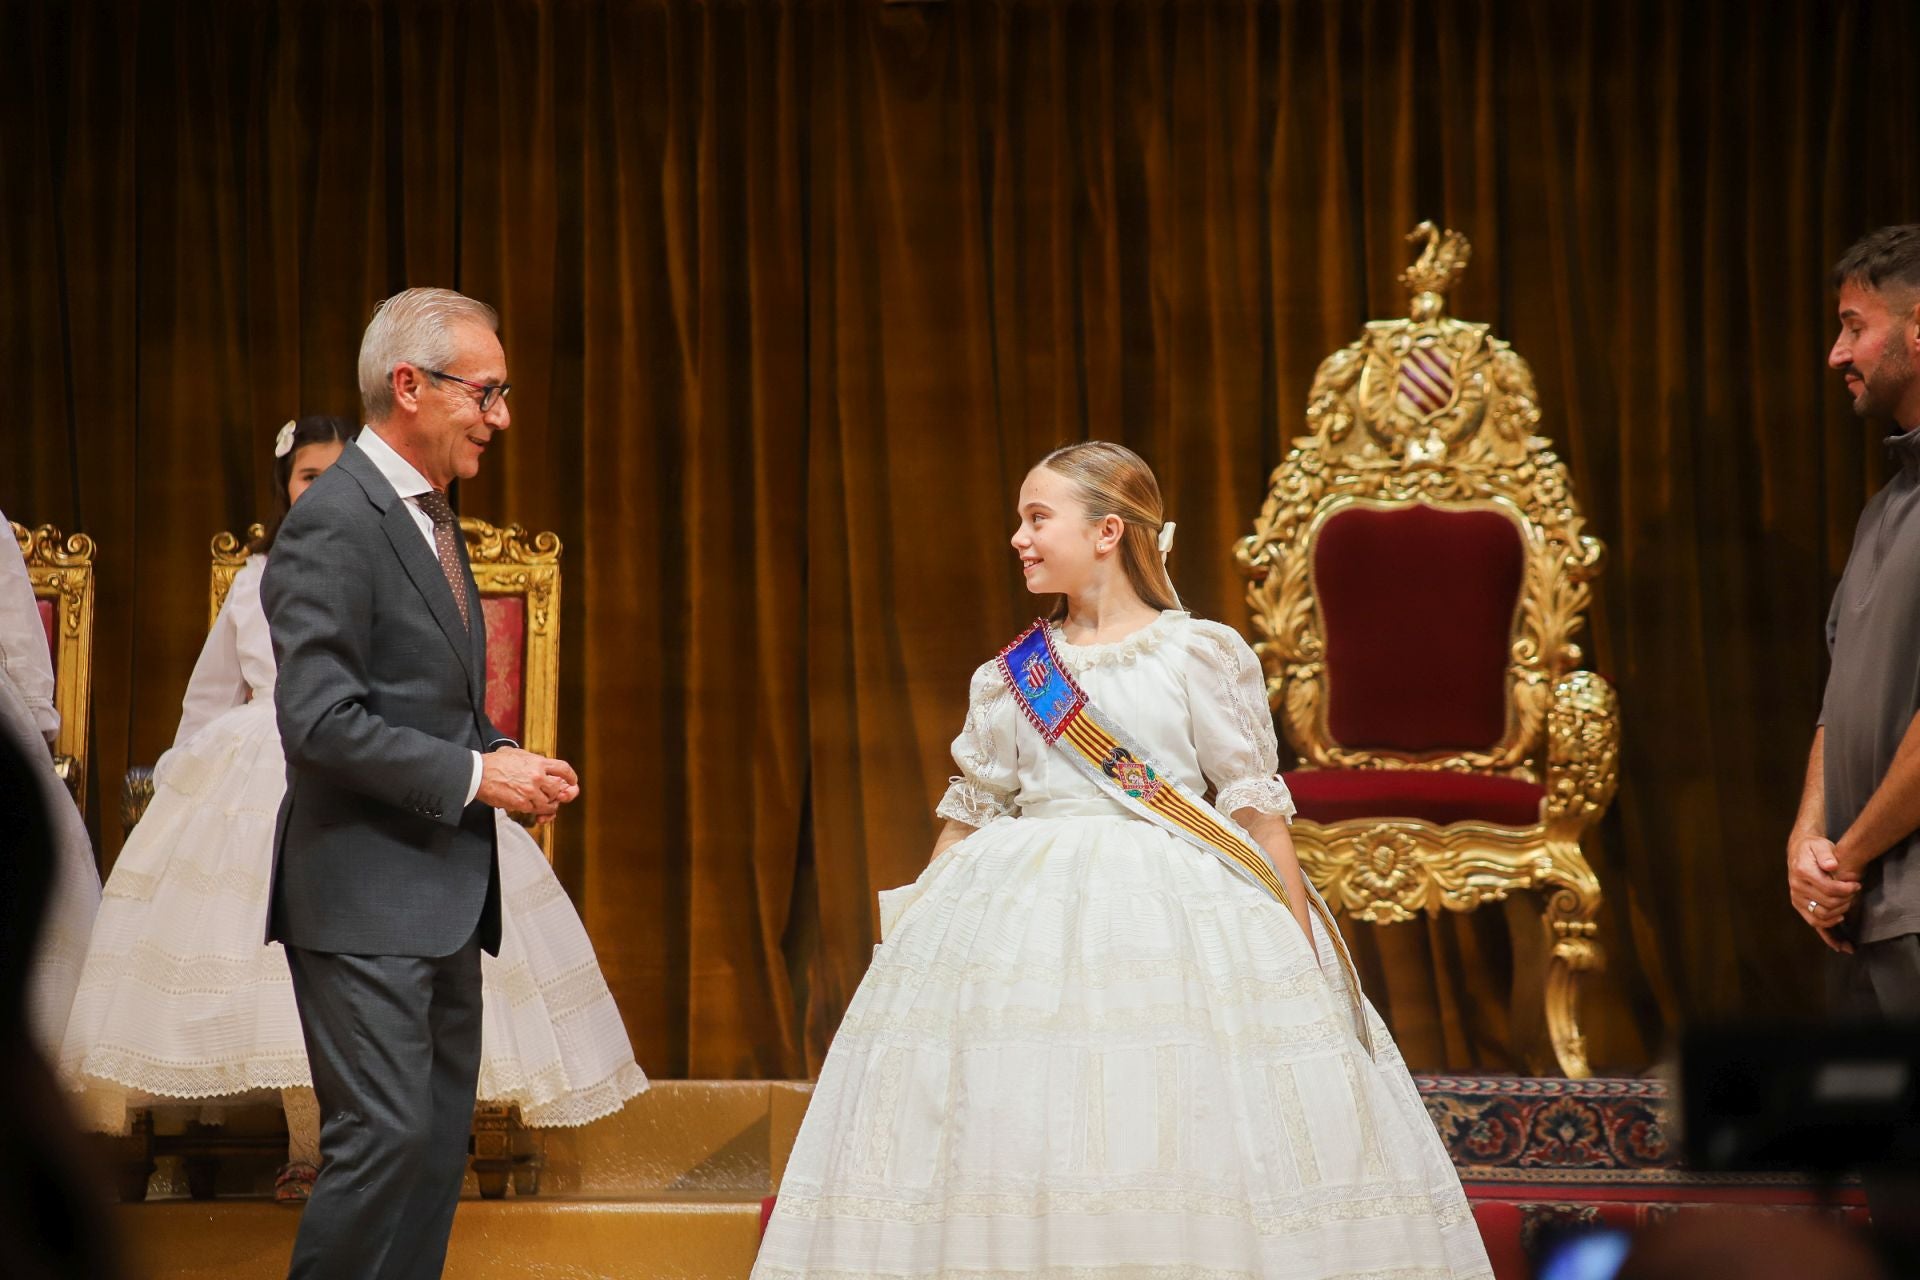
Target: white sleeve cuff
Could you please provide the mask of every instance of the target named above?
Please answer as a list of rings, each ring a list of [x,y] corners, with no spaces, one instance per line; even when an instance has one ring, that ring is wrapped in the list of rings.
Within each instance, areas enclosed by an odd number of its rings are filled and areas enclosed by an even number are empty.
[[[1219,812],[1230,815],[1238,810],[1250,808],[1265,814],[1283,816],[1291,820],[1296,811],[1290,792],[1284,781],[1277,777],[1242,780],[1219,790],[1216,797],[1216,807]]]
[[[937,817],[954,820],[979,829],[1012,812],[1012,805],[1009,799],[998,794],[989,788],[964,777],[955,777],[950,780],[950,786],[935,811]]]
[[[482,756],[478,751],[474,751],[471,777],[470,783],[463,806],[471,804],[476,797],[481,784],[483,773],[483,763]]]

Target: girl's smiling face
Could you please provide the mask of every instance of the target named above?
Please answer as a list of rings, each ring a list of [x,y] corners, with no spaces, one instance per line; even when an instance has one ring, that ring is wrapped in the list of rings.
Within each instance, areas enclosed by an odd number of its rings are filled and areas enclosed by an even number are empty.
[[[1020,522],[1010,541],[1020,561],[1027,590],[1036,594],[1077,594],[1091,581],[1097,566],[1117,545],[1124,524],[1115,516],[1091,519],[1071,480],[1045,467],[1037,467],[1027,475],[1020,491],[1018,512]]]

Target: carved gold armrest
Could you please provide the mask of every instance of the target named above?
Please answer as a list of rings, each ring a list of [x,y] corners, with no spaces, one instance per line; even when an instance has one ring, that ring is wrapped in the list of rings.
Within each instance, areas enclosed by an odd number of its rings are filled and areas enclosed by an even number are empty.
[[[67,754],[55,753],[52,757],[53,766],[55,773],[77,799],[79,794],[80,770],[78,761],[72,756]]]
[[[1546,978],[1546,1012],[1555,1054],[1569,1078],[1581,1078],[1590,1074],[1586,1044],[1577,1013],[1582,976],[1603,967],[1595,922],[1602,897],[1598,879],[1580,848],[1581,835],[1597,823],[1617,791],[1620,732],[1617,695],[1606,679],[1587,671],[1574,671],[1557,682],[1549,711],[1546,814],[1551,871],[1542,878],[1549,894],[1545,914],[1552,948]]]
[[[1547,724],[1546,820],[1560,837],[1577,839],[1580,832],[1596,824],[1616,794],[1619,778],[1620,727],[1617,695],[1608,681],[1591,671],[1574,671],[1561,678],[1554,687]]]
[[[121,798],[121,815],[124,834],[131,831],[143,815],[154,794],[153,768],[146,766],[132,766],[126,771]]]

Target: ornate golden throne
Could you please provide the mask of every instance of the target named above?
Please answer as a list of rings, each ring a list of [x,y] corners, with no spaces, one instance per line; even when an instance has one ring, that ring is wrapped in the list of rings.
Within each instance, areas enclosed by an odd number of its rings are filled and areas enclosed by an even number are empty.
[[[55,766],[83,811],[85,803],[92,682],[91,662],[95,598],[94,543],[85,533],[66,536],[49,524],[31,530],[10,521],[11,533],[26,564],[31,585],[47,635],[55,679],[55,703],[61,722],[54,748]]]
[[[1417,912],[1468,911],[1522,889],[1542,891],[1549,952],[1544,983],[1545,1017],[1555,1059],[1569,1078],[1590,1075],[1578,1004],[1580,976],[1602,965],[1594,924],[1602,889],[1580,846],[1617,789],[1619,722],[1613,687],[1581,665],[1577,635],[1604,549],[1587,534],[1563,464],[1536,429],[1541,419],[1530,366],[1485,326],[1447,316],[1445,295],[1468,263],[1470,244],[1425,222],[1408,237],[1425,249],[1401,278],[1413,295],[1407,318],[1369,322],[1362,336],[1321,363],[1310,391],[1306,427],[1273,475],[1254,532],[1236,545],[1271,700],[1300,768],[1286,775],[1300,812],[1292,832],[1304,867],[1335,910],[1374,924],[1410,920]]]
[[[498,730],[533,752],[552,756],[557,750],[561,542],[553,532],[530,533],[517,523],[499,527],[474,517],[459,520],[477,585],[488,641],[486,712]],[[156,1155],[182,1154],[190,1190],[197,1199],[212,1197],[219,1158],[265,1151],[282,1139],[226,1135],[215,1126],[191,1125],[185,1135],[155,1135],[145,1116],[133,1129],[140,1148],[128,1177],[129,1198],[141,1198]],[[494,1199],[504,1194],[509,1177],[521,1194],[536,1194],[541,1163],[537,1142],[515,1119],[510,1108],[481,1105],[476,1111],[472,1139],[474,1168],[483,1194]],[[263,527],[254,524],[243,537],[225,531],[213,538],[207,620],[210,629]],[[138,766],[128,771],[123,796],[123,819],[128,831],[138,822],[152,796],[152,769]],[[531,826],[532,833],[551,862],[553,826]]]

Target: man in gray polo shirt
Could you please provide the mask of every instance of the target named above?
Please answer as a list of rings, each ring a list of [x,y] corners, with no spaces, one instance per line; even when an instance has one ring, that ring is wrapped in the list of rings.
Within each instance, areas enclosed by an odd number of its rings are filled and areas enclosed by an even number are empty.
[[[1877,230],[1846,251],[1833,271],[1841,327],[1827,363],[1842,376],[1858,416],[1892,423],[1885,445],[1898,471],[1865,506],[1827,623],[1831,668],[1800,807],[1786,850],[1792,906],[1836,953],[1829,989],[1832,1012],[1843,1017],[1920,1020],[1920,759],[1920,373],[1920,224]],[[1902,1275],[1920,1272],[1920,1180],[1910,1171],[1879,1170],[1865,1177],[1869,1203],[1882,1249]]]
[[[1788,843],[1788,880],[1793,907],[1843,959],[1836,967],[1832,992],[1836,1013],[1920,1019],[1920,809],[1920,419],[1920,224],[1877,230],[1849,249],[1833,270],[1841,329],[1827,361],[1843,378],[1858,416],[1892,423],[1885,447],[1899,470],[1866,506],[1827,623],[1831,668],[1799,812]]]

